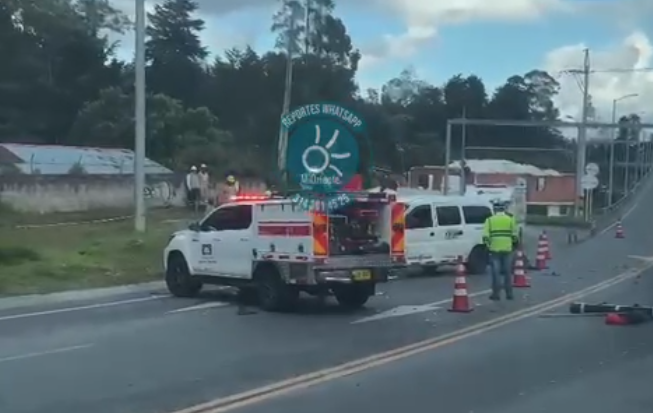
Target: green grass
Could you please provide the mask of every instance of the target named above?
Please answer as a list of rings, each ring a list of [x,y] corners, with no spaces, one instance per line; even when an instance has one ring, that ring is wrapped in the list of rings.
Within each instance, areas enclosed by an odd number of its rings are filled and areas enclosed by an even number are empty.
[[[183,227],[193,216],[187,211],[164,210],[152,212],[148,217],[148,230],[141,234],[133,231],[133,220],[91,224],[18,229],[15,225],[87,221],[122,215],[115,211],[110,216],[106,210],[104,215],[98,213],[88,214],[71,214],[43,215],[38,218],[7,214],[0,219],[0,295],[9,295],[51,292],[65,290],[119,285],[160,279],[162,272],[162,251],[172,232]]]
[[[536,215],[528,215],[526,218],[526,222],[528,225],[543,226],[550,226],[563,227],[583,229],[589,229],[591,226],[591,224],[583,219],[578,217],[561,216],[559,217],[551,217]]]

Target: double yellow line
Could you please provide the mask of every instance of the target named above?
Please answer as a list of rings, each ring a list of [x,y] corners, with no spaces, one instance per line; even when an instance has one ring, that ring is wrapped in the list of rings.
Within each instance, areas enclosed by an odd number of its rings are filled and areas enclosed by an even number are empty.
[[[240,393],[174,412],[175,413],[222,413],[255,404],[299,390],[351,375],[428,351],[438,349],[445,346],[545,312],[560,306],[606,289],[610,287],[634,278],[653,267],[653,263],[649,263],[641,268],[625,272],[597,284],[543,303],[523,309],[446,334],[392,350],[380,353],[333,367],[306,374]]]

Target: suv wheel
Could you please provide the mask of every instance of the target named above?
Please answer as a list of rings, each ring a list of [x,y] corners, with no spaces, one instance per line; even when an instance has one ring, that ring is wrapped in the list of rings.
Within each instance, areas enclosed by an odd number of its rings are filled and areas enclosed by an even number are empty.
[[[202,282],[192,277],[188,268],[186,261],[182,255],[178,254],[173,254],[169,256],[165,279],[168,290],[171,294],[177,297],[189,298],[197,295],[202,290]]]

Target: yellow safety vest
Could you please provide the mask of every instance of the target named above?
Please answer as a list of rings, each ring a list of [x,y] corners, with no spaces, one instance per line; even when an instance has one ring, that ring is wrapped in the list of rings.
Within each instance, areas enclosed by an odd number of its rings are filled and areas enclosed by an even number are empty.
[[[494,215],[486,219],[484,226],[484,230],[483,239],[491,252],[511,252],[513,249],[513,243],[517,236],[517,226],[513,217],[512,217],[502,212]]]

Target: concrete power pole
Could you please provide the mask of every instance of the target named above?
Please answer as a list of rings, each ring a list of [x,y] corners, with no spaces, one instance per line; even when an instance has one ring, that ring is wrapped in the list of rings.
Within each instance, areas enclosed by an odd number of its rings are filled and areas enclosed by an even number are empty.
[[[144,166],[145,160],[146,123],[145,54],[145,36],[146,32],[145,11],[145,0],[135,0],[135,13],[136,17],[135,28],[135,142],[134,161],[135,215],[135,230],[139,232],[144,232],[146,228],[145,199],[144,200],[145,180],[145,170]]]
[[[587,126],[589,110],[590,66],[590,53],[589,49],[584,49],[584,57],[582,91],[582,104],[581,125],[579,129],[578,138],[576,168],[576,186],[577,190],[576,209],[577,215],[580,215],[580,208],[582,204],[581,199],[584,193],[581,183],[582,177],[585,173],[587,138]]]
[[[283,102],[282,111],[280,121],[280,131],[278,145],[278,156],[277,161],[279,170],[281,174],[282,183],[285,188],[288,184],[288,180],[286,164],[288,141],[288,131],[281,122],[281,118],[289,112],[291,100],[292,92],[293,64],[293,53],[294,39],[288,36],[287,43],[286,57],[287,59],[286,63],[285,80]],[[293,34],[295,31],[295,16],[290,15],[290,22],[289,33]]]

